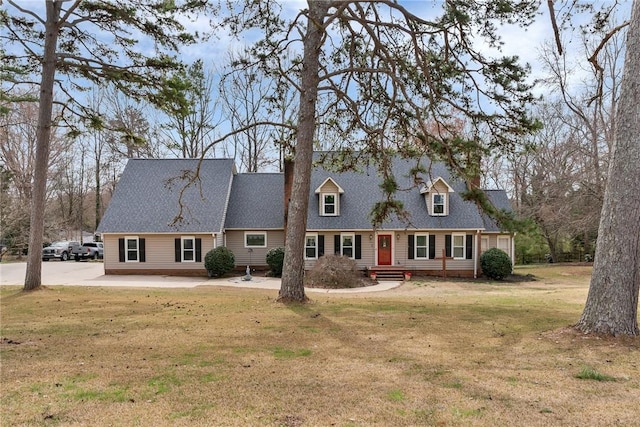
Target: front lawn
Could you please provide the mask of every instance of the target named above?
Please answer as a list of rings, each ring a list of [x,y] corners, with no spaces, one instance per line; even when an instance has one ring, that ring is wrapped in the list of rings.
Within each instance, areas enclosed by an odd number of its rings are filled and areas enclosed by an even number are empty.
[[[589,267],[548,267],[517,269],[519,274],[535,274],[538,280],[524,283],[458,282],[415,280],[389,292],[355,294],[309,294],[313,302],[303,306],[286,306],[274,302],[277,291],[208,287],[189,289],[138,289],[54,287],[23,295],[18,288],[0,288],[2,386],[0,391],[1,425],[230,426],[263,425],[267,426],[564,425],[637,425],[640,396],[640,341],[636,339],[608,339],[581,335],[566,327],[578,320],[588,287]]]

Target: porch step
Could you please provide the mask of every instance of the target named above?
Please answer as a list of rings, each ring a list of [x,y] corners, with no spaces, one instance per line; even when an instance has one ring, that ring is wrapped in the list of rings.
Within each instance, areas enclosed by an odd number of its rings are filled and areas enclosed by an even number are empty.
[[[369,268],[369,275],[375,273],[378,281],[404,281],[404,268],[388,268],[390,267],[376,268]]]

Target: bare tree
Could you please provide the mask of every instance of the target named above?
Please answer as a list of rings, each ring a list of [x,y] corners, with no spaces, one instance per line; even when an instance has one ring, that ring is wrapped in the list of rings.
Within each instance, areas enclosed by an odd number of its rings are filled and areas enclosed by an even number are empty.
[[[36,144],[38,107],[37,103],[25,101],[34,96],[35,90],[19,95],[20,100],[7,103],[7,113],[0,116],[0,162],[11,177],[7,191],[7,197],[11,197],[11,204],[7,200],[2,203],[11,206],[11,210],[3,210],[4,220],[3,236],[10,232],[12,236],[11,243],[20,253],[28,247],[29,227],[29,217],[32,209],[33,189],[33,178],[35,171]],[[51,151],[48,161],[47,169],[50,177],[63,163],[63,154],[69,149],[69,141],[64,139],[59,136],[60,131],[54,127],[51,140]],[[44,229],[51,229],[54,224],[54,219],[50,217]],[[51,185],[46,188],[46,197],[51,198]]]
[[[291,139],[291,131],[285,128],[269,126],[273,116],[277,117],[276,121],[284,123],[291,122],[294,115],[291,107],[294,99],[294,92],[278,86],[278,81],[272,78],[259,69],[253,68],[247,69],[241,68],[237,70],[232,70],[224,76],[220,84],[223,110],[232,129],[244,128],[244,130],[230,137],[233,148],[233,155],[239,163],[240,169],[249,172],[257,172],[274,165],[278,165],[278,169],[282,171],[282,162],[283,154],[288,152],[287,144]],[[247,63],[249,60],[248,51],[241,54],[229,54],[229,64]],[[265,123],[262,125],[250,126],[250,124]]]
[[[170,55],[176,52],[180,45],[194,41],[194,36],[186,31],[180,19],[191,12],[201,10],[205,2],[196,1],[179,4],[175,2],[130,1],[52,0],[44,3],[44,9],[12,0],[7,0],[0,13],[0,22],[3,27],[0,39],[17,53],[4,58],[4,63],[40,76],[35,166],[32,192],[33,200],[30,222],[30,246],[24,290],[37,289],[41,284],[41,254],[39,249],[42,245],[44,225],[47,171],[53,115],[54,95],[55,88],[69,97],[63,101],[66,111],[88,116],[93,114],[71,93],[86,81],[112,82],[120,91],[160,104],[167,100],[161,90],[164,86],[166,72],[177,68],[181,64]],[[148,49],[130,35],[134,31],[143,42],[149,40],[154,43],[154,49]],[[66,74],[70,79],[56,79],[56,74]]]

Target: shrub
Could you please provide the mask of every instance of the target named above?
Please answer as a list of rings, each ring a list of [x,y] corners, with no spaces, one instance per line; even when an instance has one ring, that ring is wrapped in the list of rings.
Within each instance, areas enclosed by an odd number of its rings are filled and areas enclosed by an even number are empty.
[[[285,249],[284,247],[277,247],[269,250],[266,255],[266,262],[270,268],[270,275],[276,277],[281,277],[282,273],[284,259]]]
[[[512,273],[512,265],[511,260],[505,252],[497,248],[493,248],[486,251],[481,255],[480,260],[481,267],[483,272],[487,277],[498,280],[501,280]]]
[[[369,279],[365,278],[362,273],[358,270],[356,262],[348,257],[329,254],[331,255],[325,255],[319,258],[312,269],[307,272],[305,279],[305,285],[310,287],[323,288],[333,288],[331,289],[361,287],[370,284]]]
[[[226,247],[221,246],[209,251],[205,256],[205,267],[210,275],[222,276],[233,269],[235,265],[235,258],[233,252]]]

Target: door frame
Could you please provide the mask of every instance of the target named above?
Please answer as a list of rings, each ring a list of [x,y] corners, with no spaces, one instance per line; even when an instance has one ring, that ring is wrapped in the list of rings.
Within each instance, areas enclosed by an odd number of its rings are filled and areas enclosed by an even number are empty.
[[[376,253],[376,266],[394,266],[394,236],[393,232],[379,232],[381,233],[376,233],[375,237]],[[390,258],[390,264],[380,264],[380,256],[379,241],[380,236],[389,236],[390,247],[389,249],[391,257]]]

